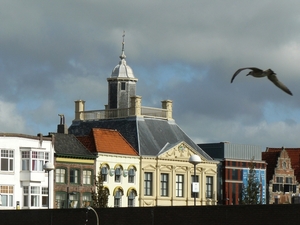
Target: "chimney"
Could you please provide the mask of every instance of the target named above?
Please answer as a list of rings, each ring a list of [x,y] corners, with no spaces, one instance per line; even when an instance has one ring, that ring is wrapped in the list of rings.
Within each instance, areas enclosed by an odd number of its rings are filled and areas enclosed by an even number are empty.
[[[59,133],[68,134],[68,130],[66,125],[65,122],[65,118],[64,114],[58,114],[59,117],[60,115],[60,123],[57,127],[57,133]]]

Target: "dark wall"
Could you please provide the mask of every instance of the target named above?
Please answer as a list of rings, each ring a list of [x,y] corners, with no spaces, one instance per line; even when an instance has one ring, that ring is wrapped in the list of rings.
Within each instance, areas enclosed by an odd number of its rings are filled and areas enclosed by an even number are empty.
[[[299,224],[300,214],[300,204],[294,205],[275,205],[219,206],[200,206],[194,207],[190,206],[180,207],[146,207],[124,208],[116,208],[96,209],[99,216],[100,225],[166,225],[170,224],[187,225],[199,225],[203,224],[208,225],[243,224],[251,224],[260,225],[270,224],[274,225],[279,224],[287,224],[291,225],[295,224]],[[0,210],[0,224],[11,225],[16,225],[20,224],[25,225],[65,225],[69,224],[76,225],[96,225],[96,215],[92,210],[80,209],[59,209],[45,210]]]

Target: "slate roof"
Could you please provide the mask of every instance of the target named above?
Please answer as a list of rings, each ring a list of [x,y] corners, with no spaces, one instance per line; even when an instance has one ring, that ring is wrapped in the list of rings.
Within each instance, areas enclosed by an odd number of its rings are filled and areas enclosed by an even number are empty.
[[[136,151],[119,132],[115,130],[109,129],[93,128],[88,136],[77,136],[78,140],[92,152],[112,153],[114,154],[133,155],[137,156],[138,154]]]
[[[262,159],[266,161],[267,163],[267,182],[269,182],[274,174],[274,169],[276,168],[278,159],[282,150],[282,148],[269,148],[267,147],[265,152],[262,152]],[[299,165],[300,161],[300,148],[285,148],[286,151],[291,160],[291,165],[294,170],[294,175],[295,175],[298,182],[300,181],[300,169]]]
[[[73,121],[72,125],[69,128],[69,133],[73,134],[77,136],[83,136],[89,134],[92,128],[99,128],[114,129],[118,131],[131,145],[140,155],[145,155],[156,156],[167,143],[174,144],[180,141],[184,141],[193,148],[197,151],[204,157],[208,160],[214,160],[206,153],[196,144],[192,141],[190,137],[183,132],[180,127],[176,124],[174,120],[167,120],[156,118],[151,118],[135,116],[131,117],[121,118],[100,120],[86,121]]]
[[[91,153],[73,134],[53,133],[55,134],[51,134],[54,136],[54,146],[55,154],[56,156],[69,157],[73,157],[90,159],[94,159],[97,157]]]

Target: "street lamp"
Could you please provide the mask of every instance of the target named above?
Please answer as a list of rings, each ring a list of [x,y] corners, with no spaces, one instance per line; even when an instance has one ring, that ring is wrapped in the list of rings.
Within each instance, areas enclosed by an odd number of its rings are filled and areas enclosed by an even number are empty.
[[[49,196],[50,188],[49,190],[50,182],[50,177],[49,175],[50,171],[54,170],[54,168],[55,168],[53,164],[49,162],[48,162],[44,164],[43,169],[48,172],[48,210],[49,208],[49,204],[50,200]]]
[[[194,206],[196,206],[196,192],[199,192],[199,186],[196,186],[200,184],[196,182],[195,183],[196,177],[196,165],[200,163],[201,162],[201,158],[197,155],[191,155],[189,159],[189,163],[193,164],[194,166],[194,182],[192,184],[192,190],[194,194]]]
[[[96,215],[97,225],[99,225],[99,218],[97,213],[92,207],[88,206],[87,209],[88,210],[92,210],[95,214]],[[88,217],[86,221],[87,223],[88,219]],[[87,211],[87,212],[88,212],[89,211]]]

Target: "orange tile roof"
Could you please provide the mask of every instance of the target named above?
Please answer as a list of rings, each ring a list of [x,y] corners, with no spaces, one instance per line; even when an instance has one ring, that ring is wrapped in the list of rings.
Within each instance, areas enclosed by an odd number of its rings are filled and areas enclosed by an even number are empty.
[[[138,155],[138,154],[135,150],[119,132],[115,130],[109,129],[93,128],[88,136],[77,137],[85,147],[89,149],[92,152],[119,154],[128,155]]]
[[[265,152],[262,153],[262,160],[264,160],[268,163],[267,168],[267,182],[269,182],[271,180],[274,173],[274,169],[276,168],[277,164],[278,157],[280,156],[280,152],[282,151],[282,148],[267,148]],[[294,170],[294,175],[295,175],[298,182],[300,181],[300,164],[299,166],[300,160],[300,148],[285,148],[286,151],[291,160],[291,165]]]

